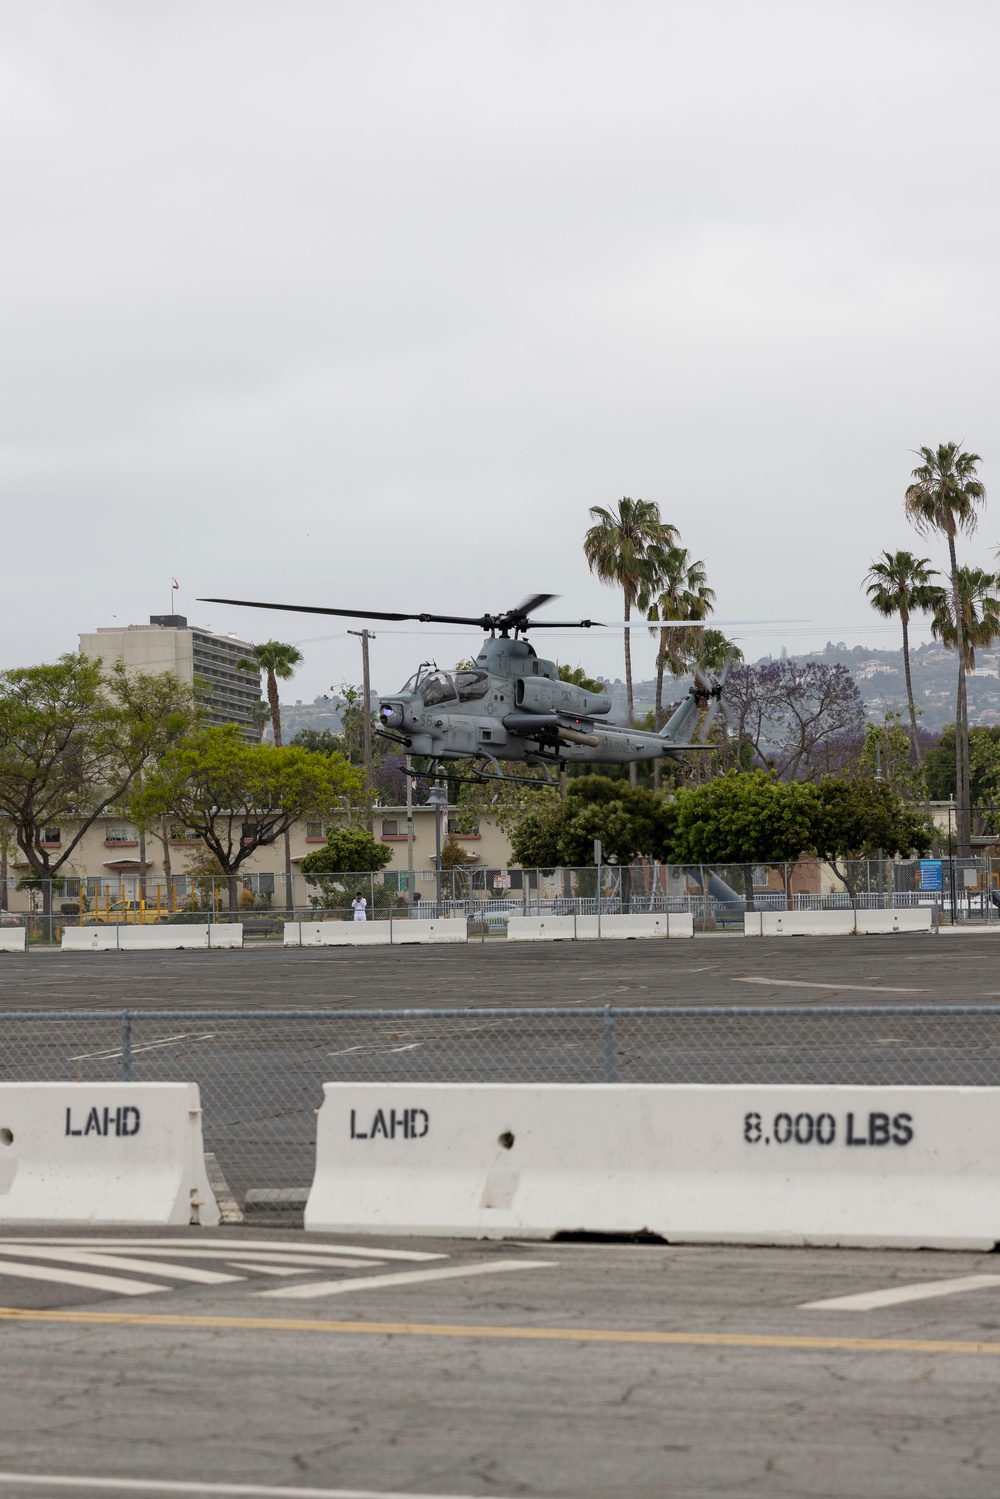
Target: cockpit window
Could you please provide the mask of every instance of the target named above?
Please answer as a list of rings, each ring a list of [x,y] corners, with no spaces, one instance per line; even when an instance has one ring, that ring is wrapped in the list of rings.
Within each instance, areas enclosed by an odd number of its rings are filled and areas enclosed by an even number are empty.
[[[460,701],[470,701],[482,698],[488,694],[490,685],[488,672],[476,670],[466,670],[455,674],[454,680],[458,696]]]
[[[455,689],[451,679],[446,673],[439,671],[432,671],[421,681],[419,690],[423,702],[426,707],[432,707],[455,699]]]

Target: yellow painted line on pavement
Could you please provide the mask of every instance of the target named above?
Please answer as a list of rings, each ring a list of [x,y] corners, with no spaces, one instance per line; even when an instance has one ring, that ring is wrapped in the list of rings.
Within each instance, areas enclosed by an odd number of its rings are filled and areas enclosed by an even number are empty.
[[[549,1328],[490,1325],[431,1324],[310,1319],[155,1314],[7,1308],[0,1308],[0,1321],[115,1326],[309,1332],[349,1335],[402,1336],[645,1345],[697,1346],[715,1348],[768,1348],[807,1351],[938,1353],[1000,1355],[1000,1342],[871,1338],[844,1336],[805,1336],[739,1333],[675,1332],[638,1329]]]

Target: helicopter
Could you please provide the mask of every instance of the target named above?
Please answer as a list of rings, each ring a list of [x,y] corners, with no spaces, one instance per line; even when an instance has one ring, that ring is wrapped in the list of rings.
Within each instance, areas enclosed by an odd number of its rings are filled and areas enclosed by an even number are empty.
[[[735,651],[731,649],[719,674],[713,678],[696,666],[694,685],[659,733],[606,722],[613,703],[607,693],[594,693],[560,679],[556,663],[539,657],[525,636],[536,629],[603,628],[600,622],[587,619],[569,622],[533,619],[533,613],[557,596],[539,592],[507,612],[472,617],[316,607],[219,598],[198,600],[228,605],[388,621],[472,625],[483,630],[486,637],[472,667],[447,671],[424,661],[399,691],[380,698],[378,733],[413,754],[435,762],[473,761],[473,774],[480,779],[518,780],[503,771],[501,761],[542,768],[544,781],[551,782],[550,770],[571,763],[618,764],[665,759],[679,760],[689,751],[705,750],[714,719],[720,710],[728,721],[723,691]],[[690,622],[655,622],[655,628],[682,627]]]

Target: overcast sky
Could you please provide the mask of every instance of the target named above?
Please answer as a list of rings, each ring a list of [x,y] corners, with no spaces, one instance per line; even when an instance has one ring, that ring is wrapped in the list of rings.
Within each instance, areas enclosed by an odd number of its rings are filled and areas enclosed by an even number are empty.
[[[895,627],[878,630],[858,585],[874,553],[903,546],[944,558],[904,523],[901,502],[916,446],[954,438],[980,453],[993,502],[966,557],[989,566],[1000,538],[1000,430],[996,397],[1000,7],[990,3],[575,0],[321,0],[0,0],[0,438],[5,666],[30,663],[75,648],[79,631],[165,612],[176,575],[180,613],[219,630],[302,641],[307,661],[284,695],[306,699],[360,672],[358,645],[338,622],[195,604],[198,594],[459,613],[506,608],[537,589],[561,594],[557,617],[621,618],[621,599],[589,576],[580,548],[589,508],[628,495],[654,501],[708,568],[721,617],[810,621],[745,634],[748,653],[847,642],[896,645]],[[450,664],[479,640],[393,626],[371,646],[375,687],[391,691],[427,655]],[[535,639],[595,673],[620,675],[621,634]],[[636,674],[652,675],[652,645],[641,640]]]

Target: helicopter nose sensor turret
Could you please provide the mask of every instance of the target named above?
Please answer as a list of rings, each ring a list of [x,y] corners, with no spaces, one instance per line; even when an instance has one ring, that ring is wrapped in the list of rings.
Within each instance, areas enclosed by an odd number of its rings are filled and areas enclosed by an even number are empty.
[[[403,709],[400,704],[389,702],[383,702],[379,711],[379,715],[384,725],[390,728],[402,728],[404,721]]]

